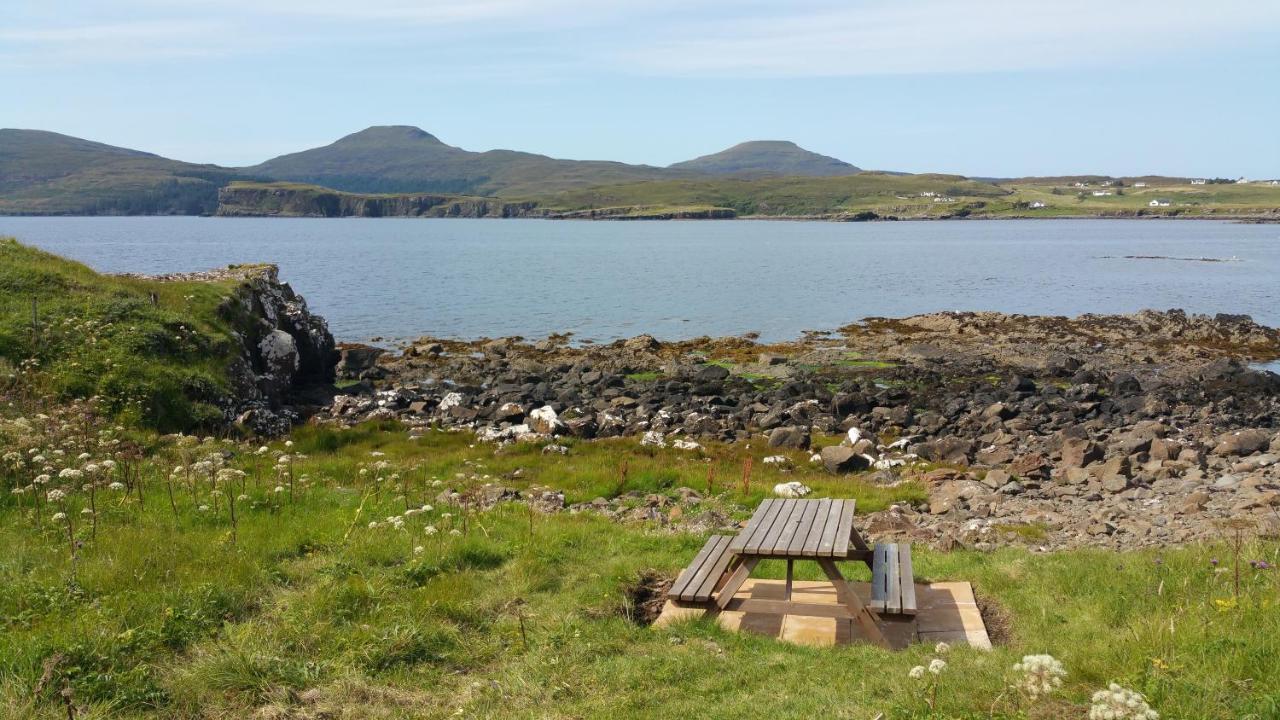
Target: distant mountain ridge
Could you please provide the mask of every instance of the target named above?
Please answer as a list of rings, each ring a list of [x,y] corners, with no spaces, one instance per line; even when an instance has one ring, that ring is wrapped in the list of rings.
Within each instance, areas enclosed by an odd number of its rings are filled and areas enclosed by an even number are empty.
[[[670,165],[669,169],[690,171],[708,175],[747,177],[764,176],[828,177],[858,174],[861,169],[849,163],[804,149],[789,141],[747,141],[719,152]]]
[[[452,146],[416,126],[373,126],[341,138],[331,144],[275,157],[252,167],[234,168],[189,163],[47,131],[0,129],[0,214],[206,214],[216,212],[218,190],[236,180],[283,181],[311,184],[354,193],[438,193],[454,195],[523,198],[592,187],[661,180],[695,179],[723,175],[747,176],[784,175],[825,176],[857,173],[856,166],[802,149],[790,142],[764,141],[744,143],[719,153],[665,168],[608,161],[569,160],[505,149],[476,152]]]

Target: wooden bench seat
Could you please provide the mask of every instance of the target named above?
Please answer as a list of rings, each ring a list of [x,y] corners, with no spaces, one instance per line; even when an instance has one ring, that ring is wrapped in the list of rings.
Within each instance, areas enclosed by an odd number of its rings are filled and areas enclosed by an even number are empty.
[[[915,615],[917,610],[910,548],[910,544],[889,544],[876,544],[873,551],[872,574],[872,590],[870,606],[871,610],[882,615]]]
[[[728,549],[733,536],[723,535],[713,535],[706,542],[690,565],[682,571],[667,593],[668,598],[688,602],[709,602],[718,585],[731,568],[731,564],[737,556]]]

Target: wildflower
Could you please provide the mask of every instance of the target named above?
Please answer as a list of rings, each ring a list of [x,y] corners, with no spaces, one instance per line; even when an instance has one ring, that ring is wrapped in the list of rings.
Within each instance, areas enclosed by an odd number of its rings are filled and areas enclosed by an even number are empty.
[[[459,536],[461,535],[461,531],[457,529],[452,529],[449,534],[453,536]]]
[[[368,525],[369,530],[370,529],[376,529],[379,525],[380,524],[376,521],[371,521]]]
[[[428,513],[432,511],[433,507],[432,506],[428,504],[429,505],[423,505],[421,508],[421,512]]]
[[[109,471],[115,470],[118,464],[113,460],[108,459],[101,462],[101,466],[105,469]]]
[[[91,455],[88,453],[82,453],[76,458],[81,462],[87,461],[91,459]]]
[[[86,516],[92,516],[94,513],[92,509],[86,507],[81,510],[81,515]]]
[[[52,516],[51,520],[56,523],[60,523],[66,520],[66,514],[62,512],[58,512]]]
[[[423,546],[416,546],[413,548],[413,552],[415,555],[419,555],[423,553],[425,549]]]
[[[199,513],[200,512],[206,512],[210,510],[209,506],[205,504],[201,504],[198,508]]]
[[[424,530],[426,535],[430,536],[437,534],[438,530],[434,525],[428,525]]]
[[[1028,697],[1034,700],[1040,697],[1050,695],[1062,685],[1062,679],[1067,674],[1061,662],[1050,655],[1028,655],[1023,657],[1021,661],[1013,666],[1014,671],[1023,674],[1015,686],[1026,693]]]
[[[60,479],[71,480],[78,480],[83,477],[83,473],[79,470],[69,468],[65,468],[59,472],[58,476]]]
[[[292,448],[294,445],[293,441],[289,440],[287,440],[284,444],[286,448]]]
[[[1092,696],[1089,720],[1159,720],[1159,714],[1151,708],[1142,694],[1122,687],[1112,682],[1107,689],[1098,691]]]
[[[928,670],[931,674],[940,675],[947,665],[946,661],[939,658],[935,658],[929,663]]]
[[[1216,567],[1219,563],[1219,559],[1215,557],[1210,559],[1210,565]]]
[[[250,499],[248,495],[242,494],[241,494],[236,497],[237,502],[242,502],[247,501]]]
[[[66,495],[62,489],[54,489],[47,492],[47,500],[52,503],[55,502],[59,502],[65,499]]]
[[[923,678],[926,671],[926,667],[917,665],[919,666],[912,667],[908,674],[911,679],[916,679],[918,680]]]
[[[86,474],[93,475],[98,473],[100,469],[99,465],[90,463],[83,466],[82,471]]]
[[[951,648],[949,644],[945,642],[938,642],[935,647],[935,652],[940,655],[944,655],[948,653]]]
[[[273,490],[273,492],[277,493],[277,494],[285,492],[285,488],[281,485],[277,485]]]
[[[108,488],[113,491],[117,491],[117,492],[125,490],[125,485],[122,483],[117,481],[109,484]]]
[[[269,448],[266,446],[262,446],[257,449],[256,454],[259,455],[264,455],[269,452]]]

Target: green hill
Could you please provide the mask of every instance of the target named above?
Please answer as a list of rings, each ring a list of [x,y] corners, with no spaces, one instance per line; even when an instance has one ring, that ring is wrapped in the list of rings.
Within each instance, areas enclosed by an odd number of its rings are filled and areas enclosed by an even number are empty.
[[[739,144],[720,152],[673,164],[670,169],[691,171],[699,174],[748,177],[768,175],[789,176],[838,176],[851,175],[860,172],[860,168],[835,158],[808,151],[789,141],[752,141]]]
[[[630,165],[618,162],[561,160],[535,154],[506,150],[474,152],[451,146],[419,128],[406,126],[375,126],[342,138],[330,145],[274,158],[245,171],[279,180],[316,184],[339,190],[366,193],[407,193],[426,192],[467,195],[498,196],[523,195],[596,185],[663,178],[685,174],[648,166]]]
[[[0,129],[0,214],[197,214],[213,212],[217,207],[217,189],[239,175],[237,171],[212,165],[199,165],[172,160],[149,153],[112,146],[46,131],[14,129]]]

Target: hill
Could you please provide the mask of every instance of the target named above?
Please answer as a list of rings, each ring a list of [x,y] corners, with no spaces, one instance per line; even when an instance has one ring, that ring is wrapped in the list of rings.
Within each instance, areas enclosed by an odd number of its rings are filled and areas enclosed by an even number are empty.
[[[738,144],[720,152],[673,164],[670,169],[691,171],[699,174],[733,176],[755,176],[768,175],[791,176],[840,176],[856,174],[861,171],[858,167],[840,160],[804,149],[789,141],[751,141]]]
[[[451,146],[419,128],[407,126],[374,126],[342,138],[329,145],[271,159],[245,171],[278,180],[315,184],[339,190],[363,193],[440,193],[462,195],[511,196],[622,182],[672,177],[673,172],[660,168],[605,161],[562,160],[536,154],[507,150],[475,152]]]
[[[62,214],[85,215],[115,214],[203,214],[217,209],[217,189],[239,175],[237,171],[217,166],[186,163],[147,153],[40,130],[0,129],[0,214]]]

